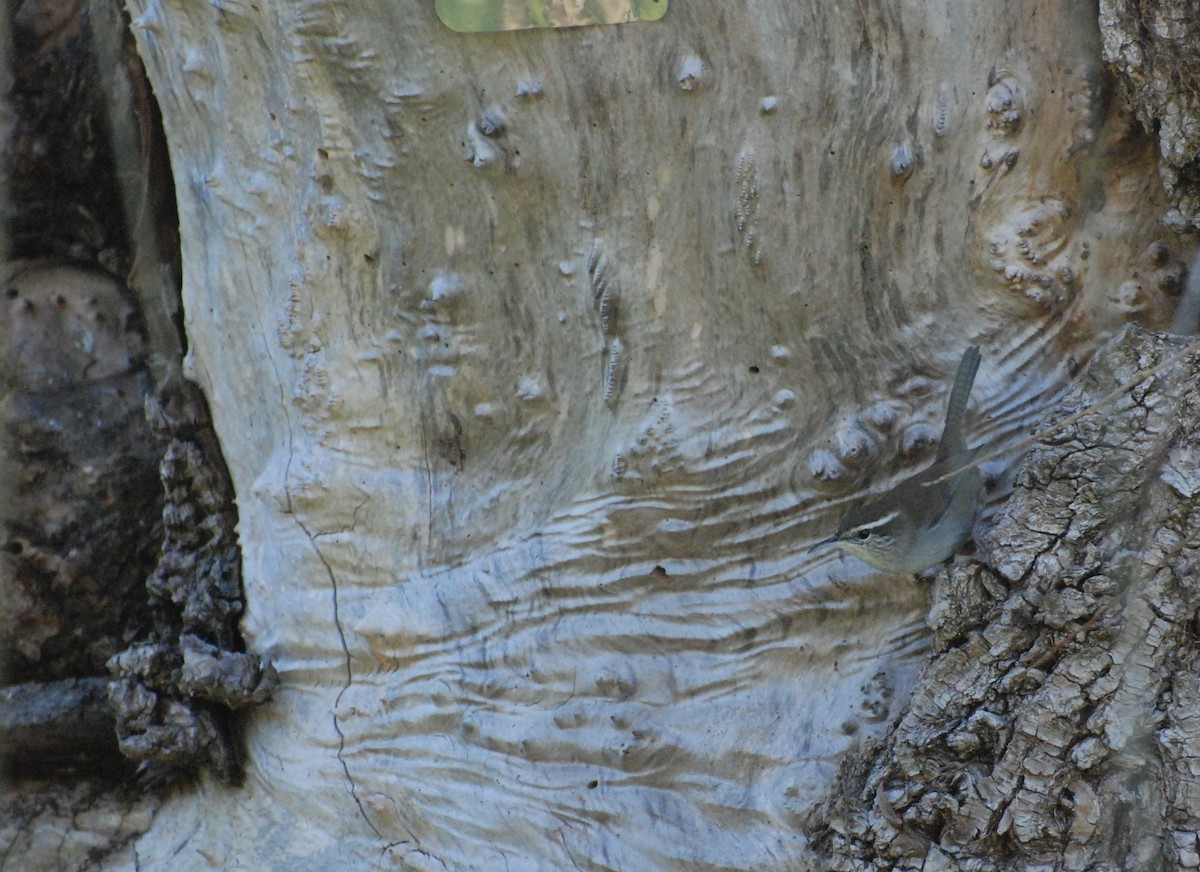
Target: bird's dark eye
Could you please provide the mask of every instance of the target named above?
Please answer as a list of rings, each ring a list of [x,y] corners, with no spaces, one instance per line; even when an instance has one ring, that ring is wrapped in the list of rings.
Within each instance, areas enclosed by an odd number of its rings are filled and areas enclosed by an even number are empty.
[[[856,533],[856,538],[860,541],[864,541],[868,540],[871,536],[871,531],[863,530]]]

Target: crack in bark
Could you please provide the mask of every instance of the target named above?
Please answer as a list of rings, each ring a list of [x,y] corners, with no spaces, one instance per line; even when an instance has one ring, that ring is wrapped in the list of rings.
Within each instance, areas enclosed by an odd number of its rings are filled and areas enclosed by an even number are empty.
[[[377,837],[382,840],[386,839],[368,815],[358,794],[357,785],[344,758],[345,742],[345,735],[340,726],[337,712],[344,694],[349,690],[353,682],[351,657],[340,615],[338,586],[335,574],[320,549],[313,535],[292,508],[290,491],[285,488],[289,511],[297,525],[307,538],[329,579],[331,585],[334,623],[345,658],[346,682],[335,699],[334,709],[332,713],[332,723],[339,740],[337,759],[342,767],[348,783],[351,796],[361,816]]]

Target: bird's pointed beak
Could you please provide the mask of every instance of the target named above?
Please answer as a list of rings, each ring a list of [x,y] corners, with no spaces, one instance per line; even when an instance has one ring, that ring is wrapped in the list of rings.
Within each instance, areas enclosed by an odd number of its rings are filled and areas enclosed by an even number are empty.
[[[819,541],[809,548],[806,553],[810,554],[820,548],[840,541],[840,537],[835,534],[835,535],[820,541]]]

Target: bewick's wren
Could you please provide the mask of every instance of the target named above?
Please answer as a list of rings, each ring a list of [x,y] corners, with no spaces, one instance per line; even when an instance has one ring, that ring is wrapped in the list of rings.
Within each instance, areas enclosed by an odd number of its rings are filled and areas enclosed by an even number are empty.
[[[963,354],[949,400],[944,429],[933,464],[877,498],[849,511],[840,524],[835,535],[815,544],[809,551],[831,544],[881,570],[899,573],[921,572],[947,559],[970,535],[982,495],[982,477],[972,462],[976,451],[968,448],[963,433],[963,423],[969,396],[981,358],[978,346],[971,346]]]

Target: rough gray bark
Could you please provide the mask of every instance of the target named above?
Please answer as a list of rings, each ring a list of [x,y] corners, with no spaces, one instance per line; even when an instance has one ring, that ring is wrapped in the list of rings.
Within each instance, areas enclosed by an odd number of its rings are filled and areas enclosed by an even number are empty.
[[[1194,0],[1134,0],[1101,0],[1099,5],[1104,57],[1129,95],[1141,123],[1158,137],[1160,152],[1159,172],[1172,201],[1172,209],[1164,218],[1179,229],[1200,227],[1200,4]]]
[[[958,563],[937,577],[930,618],[935,648],[904,714],[887,736],[846,757],[836,789],[815,814],[810,831],[828,869],[925,868],[994,870],[1196,868],[1200,863],[1200,800],[1195,781],[1200,732],[1197,727],[1196,616],[1200,600],[1200,470],[1197,465],[1200,430],[1200,353],[1183,340],[1127,330],[1098,354],[1086,376],[1062,403],[1057,418],[1094,405],[1096,410],[1038,444],[1022,464],[1011,496],[980,538],[985,559]],[[1106,403],[1112,390],[1186,350],[1186,355],[1152,379]]]

